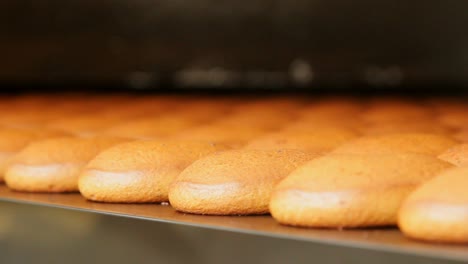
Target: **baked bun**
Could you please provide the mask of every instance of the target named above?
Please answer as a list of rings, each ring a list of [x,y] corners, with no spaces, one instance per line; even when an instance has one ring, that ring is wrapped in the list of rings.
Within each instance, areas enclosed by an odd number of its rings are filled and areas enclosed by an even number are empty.
[[[399,212],[398,224],[403,233],[407,236],[417,239],[437,242],[468,243],[468,194],[467,190],[468,182],[468,167],[461,167],[448,170],[424,184],[414,191],[404,202]]]
[[[18,109],[12,108],[16,111],[12,111],[11,109],[7,110],[10,112],[6,113],[0,115],[0,125],[3,126],[13,127],[20,128],[33,128],[42,127],[46,123],[58,117],[58,113],[45,109],[39,108],[41,109]]]
[[[428,155],[410,153],[390,154],[371,154],[359,155],[347,154],[332,154],[317,158],[300,167],[279,183],[276,187],[270,202],[270,211],[273,217],[281,223],[289,225],[311,227],[344,228],[395,225],[397,220],[397,212],[403,199],[420,184],[428,180],[441,171],[453,165]]]
[[[121,117],[114,117],[95,115],[83,115],[81,116],[61,118],[52,121],[46,125],[47,128],[56,130],[63,131],[77,135],[84,136],[91,136],[96,135],[105,129],[118,123],[122,122]]]
[[[368,109],[362,113],[361,118],[365,121],[370,123],[391,122],[396,122],[420,120],[427,120],[432,118],[433,112],[427,107],[415,103],[410,101],[404,101],[400,99],[392,100],[384,100],[378,99],[371,103]]]
[[[95,156],[101,151],[113,145],[123,142],[123,139],[115,138],[90,138],[63,137],[42,140],[32,142],[11,159],[6,168],[5,176],[5,180],[9,188],[20,191],[35,192],[67,192],[78,191],[78,176],[82,168]]]
[[[315,102],[302,109],[298,114],[299,118],[296,120],[287,124],[287,129],[292,130],[315,130],[322,127],[334,127],[357,128],[361,127],[363,124],[359,117],[361,110],[361,106],[357,103],[345,101],[344,102],[338,101],[326,101],[322,102]]]
[[[94,112],[97,108],[91,103],[93,98],[80,98],[73,96],[58,96],[45,96],[41,98],[35,98],[36,101],[31,101],[32,98],[24,100],[18,100],[17,102],[13,102],[8,109],[0,114],[0,124],[7,126],[32,128],[41,127],[54,120],[62,118],[66,116],[69,118],[78,115],[75,113],[87,113]],[[13,111],[10,109],[16,109]]]
[[[400,133],[398,134],[392,134],[376,136],[369,136],[360,138],[349,142],[337,148],[333,151],[334,153],[351,154],[365,154],[388,153],[408,152],[432,155],[438,155],[447,149],[457,144],[457,141],[448,136],[435,134],[415,133]]]
[[[438,117],[438,122],[443,125],[457,129],[458,128],[463,128],[468,122],[468,116],[466,113],[468,112],[468,108],[467,107],[462,111],[457,111],[449,112],[442,114]]]
[[[271,130],[279,129],[285,124],[296,118],[295,113],[290,111],[271,108],[266,109],[259,109],[245,110],[238,112],[234,112],[230,114],[216,120],[216,125],[224,127],[228,127],[232,128],[239,127],[254,129]]]
[[[468,143],[468,128],[463,128],[465,129],[462,129],[456,132],[456,133],[452,136],[456,139],[462,142],[464,142]]]
[[[4,181],[5,168],[8,162],[12,157],[29,143],[35,140],[37,140],[55,137],[65,136],[66,133],[57,131],[49,130],[34,130],[30,129],[10,128],[0,128],[0,182]]]
[[[143,118],[122,123],[111,127],[105,130],[103,133],[104,134],[121,137],[149,139],[154,138],[162,138],[174,135],[175,134],[180,133],[188,128],[193,126],[198,123],[195,120],[183,118],[176,116],[169,115],[169,116],[154,117],[148,118]]]
[[[168,191],[169,185],[180,172],[196,160],[211,153],[227,148],[223,145],[203,142],[175,141],[153,141],[136,141],[118,145],[101,153],[89,163],[81,174],[79,180],[79,190],[84,197],[90,200],[104,202],[131,203],[162,202],[168,201]]]
[[[362,104],[359,100],[351,98],[340,98],[336,97],[334,98],[325,98],[317,99],[311,102],[300,109],[300,117],[305,118],[318,119],[323,117],[328,118],[336,119],[340,118],[345,119],[344,117],[358,116],[362,112],[363,108]]]
[[[213,124],[198,126],[186,131],[177,134],[170,138],[175,140],[190,141],[200,141],[218,143],[226,144],[234,147],[238,147],[242,146],[252,139],[266,133],[264,129],[254,127],[250,127],[236,126],[224,124],[213,123]]]
[[[232,98],[217,97],[216,99],[212,98],[191,98],[185,101],[179,102],[177,108],[173,109],[169,112],[168,111],[169,115],[199,123],[210,122],[220,117],[223,117],[230,114],[232,111]]]
[[[437,157],[439,158],[453,164],[457,166],[468,166],[468,143],[463,144],[457,145],[447,150]]]
[[[287,115],[295,112],[299,109],[303,107],[306,102],[302,98],[296,97],[290,97],[282,96],[280,97],[263,97],[251,98],[247,97],[239,98],[233,108],[233,112],[236,112],[242,114],[251,113],[262,114],[266,114],[269,116],[271,116],[287,114]]]
[[[195,162],[184,170],[171,185],[169,193],[169,199],[172,206],[179,211],[198,214],[223,215],[243,215],[268,213],[268,203],[273,187],[299,165],[316,157],[318,155],[296,150],[247,150],[234,150],[217,153],[210,155]]]
[[[317,128],[317,130],[309,131],[287,131],[289,130],[264,135],[250,141],[246,146],[246,148],[253,149],[299,149],[317,152],[324,152],[329,151],[355,138],[358,135],[352,130],[344,128]]]
[[[386,122],[370,124],[361,128],[362,133],[366,135],[380,135],[402,133],[427,133],[434,134],[449,135],[451,132],[449,128],[437,124],[431,120],[425,121],[416,121],[410,122],[406,121],[390,122]]]

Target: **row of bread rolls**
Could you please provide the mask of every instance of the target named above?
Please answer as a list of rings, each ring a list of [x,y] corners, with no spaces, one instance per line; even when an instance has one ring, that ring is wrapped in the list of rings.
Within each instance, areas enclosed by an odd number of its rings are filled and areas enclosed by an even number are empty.
[[[5,109],[0,116],[0,125],[12,127],[45,128],[58,130],[80,135],[105,134],[114,134],[128,136],[155,137],[171,134],[175,131],[184,133],[190,126],[207,125],[198,132],[204,135],[214,125],[226,128],[238,127],[269,131],[285,129],[296,131],[308,131],[326,127],[350,129],[363,135],[373,135],[411,132],[449,134],[462,139],[467,132],[467,120],[462,103],[456,102],[446,102],[440,105],[433,102],[417,102],[382,99],[374,99],[363,101],[335,98],[324,100],[306,100],[297,98],[258,100],[248,98],[244,100],[224,98],[205,99],[201,98],[153,97],[149,98],[103,97],[83,98],[79,97],[52,98],[46,97],[41,100],[33,97],[11,102],[7,101],[0,107]],[[153,131],[158,122],[164,127],[168,127],[167,131]]]
[[[281,223],[295,226],[341,228],[399,225],[407,236],[431,241],[468,242],[468,201],[463,189],[468,186],[468,144],[460,144],[468,130],[466,114],[468,109],[462,102],[438,100],[413,101],[391,98],[361,100],[344,98],[311,99],[295,98],[202,98],[169,96],[149,97],[68,95],[64,96],[36,96],[0,99],[3,111],[0,115],[0,163],[1,175],[12,190],[34,192],[65,192],[80,191],[84,197],[92,201],[128,203],[169,202],[177,210],[194,214],[241,215],[270,213]]]

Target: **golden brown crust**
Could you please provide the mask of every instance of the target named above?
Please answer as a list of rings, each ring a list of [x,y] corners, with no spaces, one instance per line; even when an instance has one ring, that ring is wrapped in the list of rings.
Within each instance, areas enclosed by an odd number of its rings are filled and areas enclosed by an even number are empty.
[[[355,117],[348,117],[333,119],[334,118],[318,117],[316,118],[303,118],[295,120],[286,124],[282,127],[281,131],[296,131],[300,132],[315,131],[323,129],[327,130],[330,129],[346,129],[351,130],[358,133],[365,124],[359,119]]]
[[[398,224],[400,228],[406,236],[417,239],[437,242],[468,243],[468,193],[466,189],[468,185],[468,167],[461,167],[448,170],[443,172],[439,175],[421,186],[408,197],[403,204],[399,212]]]
[[[59,131],[41,129],[37,130],[30,129],[14,128],[10,128],[4,127],[0,129],[0,152],[17,152],[25,146],[30,142],[34,140],[38,140],[53,137],[62,137],[67,135],[66,133]]]
[[[113,145],[126,141],[126,140],[118,138],[88,138],[62,137],[35,141],[30,144],[11,159],[6,168],[5,177],[5,181],[9,188],[20,191],[37,192],[64,192],[77,191],[78,175],[84,165],[101,151]]]
[[[396,224],[397,211],[403,199],[416,187],[442,170],[451,167],[450,164],[428,155],[409,153],[399,154],[365,154],[361,155],[347,154],[332,154],[315,159],[298,168],[276,186],[270,202],[270,211],[273,217],[281,223],[289,225],[312,227],[363,227],[392,225]]]
[[[229,125],[223,124],[214,123],[212,124],[199,126],[191,129],[187,131],[184,131],[175,135],[171,138],[175,140],[192,141],[199,141],[219,143],[227,144],[236,147],[242,146],[243,145],[250,140],[263,134],[266,133],[264,129],[253,127],[246,127]]]
[[[392,134],[376,136],[368,136],[360,138],[345,144],[337,148],[333,151],[334,153],[353,154],[390,153],[406,152],[417,153],[432,155],[438,155],[447,149],[459,143],[458,141],[448,136],[435,134],[417,133],[399,133],[397,134]]]
[[[4,181],[5,168],[11,157],[15,155],[19,151],[32,141],[37,140],[48,138],[64,136],[66,135],[66,133],[58,131],[40,129],[40,130],[25,129],[15,128],[1,128],[0,131],[0,182]]]
[[[364,125],[362,121],[359,117],[359,114],[361,110],[361,106],[355,103],[345,102],[341,105],[337,102],[329,102],[331,105],[325,102],[317,102],[303,109],[298,113],[299,117],[298,119],[288,123],[283,129],[297,131],[312,131],[323,128],[344,128],[357,129]]]
[[[196,125],[198,121],[175,115],[163,115],[163,116],[147,118],[143,118],[121,123],[109,128],[102,133],[120,137],[137,138],[144,138],[148,139],[155,138],[162,138],[174,135]]]
[[[452,131],[448,128],[437,124],[431,120],[426,120],[424,121],[410,121],[412,122],[405,121],[389,122],[385,122],[370,124],[361,128],[362,133],[366,135],[380,135],[402,133],[425,133],[446,135],[450,135]]]
[[[409,101],[398,98],[377,98],[370,102],[368,109],[362,113],[361,118],[365,121],[369,123],[393,122],[397,122],[408,121],[406,122],[418,121],[431,120],[433,115],[433,110],[423,105],[413,101]]]
[[[316,119],[320,120],[331,119],[338,119],[345,120],[350,117],[354,117],[359,115],[362,111],[363,107],[360,101],[355,98],[342,98],[338,97],[336,98],[325,98],[317,99],[311,102],[305,106],[300,110],[300,116],[305,119]]]
[[[168,201],[168,188],[173,179],[186,167],[196,160],[213,152],[226,149],[226,146],[212,143],[189,141],[162,141],[153,140],[149,141],[136,141],[118,145],[99,154],[86,166],[79,179],[79,189],[83,196],[89,200],[105,202],[135,203],[152,202],[163,202]]]
[[[27,98],[22,96],[10,103],[11,105],[6,110],[0,114],[0,124],[7,126],[18,127],[29,127],[27,128],[41,127],[51,121],[65,116],[72,117],[78,114],[93,112],[97,109],[97,104],[93,104],[91,98],[87,98],[80,96],[74,96],[70,95],[66,96],[39,96]]]
[[[52,112],[41,109],[20,109],[8,112],[8,114],[4,114],[0,115],[0,125],[5,126],[15,127],[22,128],[32,128],[39,127],[50,120],[57,117],[57,113]]]
[[[439,158],[453,164],[457,166],[468,166],[468,143],[464,144],[457,145],[447,150],[437,157]]]
[[[292,97],[282,96],[280,97],[269,97],[247,98],[249,97],[238,98],[235,105],[233,107],[233,112],[241,113],[261,113],[270,114],[274,117],[277,113],[278,115],[286,114],[288,115],[303,107],[306,102],[301,98],[297,97]]]
[[[82,116],[68,117],[62,118],[52,121],[46,125],[47,128],[57,130],[64,131],[78,135],[85,135],[83,136],[91,135],[95,135],[107,128],[116,124],[122,122],[121,117],[113,116],[115,117],[108,117],[96,115],[84,115]]]
[[[282,131],[274,133],[270,133],[259,137],[249,142],[245,147],[249,149],[299,149],[317,152],[325,152],[337,147],[348,141],[357,137],[357,133],[350,129],[342,128],[317,128],[316,130],[308,131]]]
[[[216,120],[214,124],[219,126],[232,128],[237,127],[247,128],[251,129],[272,130],[278,129],[296,118],[296,114],[294,111],[290,111],[282,109],[276,109],[272,107],[268,108],[252,109],[232,113]]]
[[[467,114],[468,108],[465,107],[464,111],[455,111],[449,112],[442,114],[438,117],[438,121],[439,123],[449,127],[456,128],[461,128],[465,126],[468,122],[468,116]]]
[[[211,98],[191,98],[197,100],[188,100],[178,104],[178,108],[171,110],[168,115],[187,120],[193,123],[203,123],[210,122],[218,118],[231,114],[233,105],[230,98],[217,98],[215,101]]]
[[[461,142],[463,142],[468,143],[468,128],[464,128],[454,133],[453,137]]]
[[[177,210],[189,213],[219,215],[237,215],[260,214],[268,213],[268,204],[271,192],[276,183],[286,176],[299,165],[318,156],[319,155],[296,150],[247,150],[234,150],[217,153],[210,155],[195,162],[184,170],[171,185],[169,193],[169,199],[172,206]]]

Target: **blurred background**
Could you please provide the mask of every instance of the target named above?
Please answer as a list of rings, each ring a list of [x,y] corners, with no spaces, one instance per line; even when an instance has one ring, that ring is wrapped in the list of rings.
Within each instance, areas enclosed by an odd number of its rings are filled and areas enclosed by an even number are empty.
[[[468,2],[461,0],[394,1],[388,0],[325,1],[321,0],[253,0],[246,2],[233,1],[137,0],[45,0],[41,1],[18,0],[0,2],[0,83],[4,88],[43,89],[54,87],[61,90],[83,88],[102,89],[147,89],[152,90],[208,88],[274,90],[366,89],[435,90],[467,91],[468,83],[468,37],[466,33]]]

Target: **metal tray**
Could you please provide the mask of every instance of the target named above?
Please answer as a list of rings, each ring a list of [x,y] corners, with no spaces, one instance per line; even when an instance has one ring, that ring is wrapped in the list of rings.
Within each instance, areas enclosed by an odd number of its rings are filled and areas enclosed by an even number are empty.
[[[382,254],[386,256],[398,256],[404,259],[418,260],[430,263],[452,261],[468,262],[468,245],[427,244],[405,238],[396,228],[347,230],[307,229],[283,226],[274,221],[270,216],[232,216],[228,217],[218,216],[204,216],[179,213],[168,205],[150,204],[113,204],[97,203],[88,201],[78,194],[35,194],[10,191],[6,186],[0,186],[0,202],[7,203],[14,206],[25,206],[25,204],[36,208],[46,206],[47,210],[54,208],[62,208],[54,210],[62,210],[103,215],[112,218],[119,216],[131,219],[138,223],[146,222],[145,225],[158,225],[154,222],[166,223],[173,226],[178,225],[213,232],[233,233],[246,235],[245,239],[253,241],[256,239],[277,240],[283,243],[292,243],[300,245],[308,245],[303,250],[311,250],[315,247],[319,246],[323,248],[330,247],[349,250],[346,252]],[[28,215],[30,219],[35,215]],[[362,254],[364,260],[366,255]],[[272,253],[276,250],[272,248]],[[362,263],[366,261],[357,261]]]

